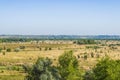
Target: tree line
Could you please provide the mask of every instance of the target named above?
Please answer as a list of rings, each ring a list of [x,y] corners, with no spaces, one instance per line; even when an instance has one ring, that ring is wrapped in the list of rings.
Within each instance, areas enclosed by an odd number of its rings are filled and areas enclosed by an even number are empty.
[[[94,40],[90,39],[82,39],[80,40],[75,41],[72,43],[76,44],[80,44],[78,45],[83,44],[94,44],[98,43]]]

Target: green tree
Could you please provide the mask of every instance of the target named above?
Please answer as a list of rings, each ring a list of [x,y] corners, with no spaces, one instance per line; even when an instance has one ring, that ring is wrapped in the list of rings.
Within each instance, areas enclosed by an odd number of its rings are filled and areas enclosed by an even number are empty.
[[[93,71],[95,75],[95,80],[106,80],[108,76],[108,74],[107,70],[109,65],[110,65],[110,61],[109,58],[104,58],[106,59],[103,59],[97,63],[95,69],[94,67]]]
[[[110,80],[120,80],[120,60],[115,60],[114,62],[114,59],[108,67],[107,71],[109,75],[108,78]]]
[[[25,68],[23,68],[27,71],[28,75],[26,76],[26,80],[60,80],[60,76],[57,69],[55,67],[51,66],[52,63],[50,59],[46,58],[47,59],[41,58],[39,58],[36,63],[31,67],[33,68],[27,68],[29,69]]]
[[[102,59],[102,60],[97,63],[95,68],[93,68],[94,76],[95,74],[95,79],[93,80],[120,80],[120,60],[113,60],[107,57],[107,58]]]
[[[67,51],[69,52],[66,52],[62,55],[59,57],[59,64],[58,69],[59,67],[60,74],[62,78],[62,80],[81,80],[81,76],[80,71],[78,68],[78,61],[75,56],[74,56],[72,51]]]

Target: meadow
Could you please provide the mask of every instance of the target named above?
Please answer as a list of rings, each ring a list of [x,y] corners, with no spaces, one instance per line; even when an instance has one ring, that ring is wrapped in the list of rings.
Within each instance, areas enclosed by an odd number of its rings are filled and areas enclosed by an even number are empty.
[[[33,65],[39,57],[46,57],[50,58],[53,62],[53,66],[54,64],[56,66],[58,63],[58,57],[64,53],[65,51],[69,51],[72,50],[77,59],[78,59],[80,67],[78,67],[84,71],[89,70],[95,66],[98,61],[99,60],[104,57],[108,56],[113,59],[117,60],[120,59],[120,41],[118,40],[95,40],[96,43],[92,44],[84,43],[86,44],[81,43],[79,44],[74,42],[77,40],[47,40],[41,41],[41,40],[39,41],[21,42],[4,42],[0,43],[0,80],[24,80],[24,78],[26,75],[25,70],[24,72],[23,65],[25,64],[29,65]]]

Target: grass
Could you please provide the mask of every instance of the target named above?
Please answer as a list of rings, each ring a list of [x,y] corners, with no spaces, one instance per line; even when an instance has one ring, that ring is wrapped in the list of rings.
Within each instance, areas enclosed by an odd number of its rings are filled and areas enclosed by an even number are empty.
[[[118,48],[116,49],[110,49],[109,44],[118,43],[116,44],[120,43],[120,42],[116,41],[107,41],[109,42],[105,43],[105,46],[101,46],[100,44],[96,44],[88,45],[90,44],[84,45],[80,45],[72,44],[72,41],[61,41],[65,43],[64,44],[62,43],[58,44],[59,42],[60,41],[56,42],[52,41],[53,42],[45,43],[39,43],[39,44],[27,42],[21,43],[0,43],[0,48],[3,48],[5,46],[7,48],[11,48],[12,50],[12,52],[6,52],[6,53],[4,56],[1,51],[0,56],[0,80],[24,80],[25,75],[27,75],[23,72],[22,65],[25,64],[34,64],[36,61],[38,57],[47,57],[53,60],[53,64],[55,65],[58,64],[57,60],[60,55],[66,51],[73,50],[76,57],[77,57],[79,54],[80,58],[78,58],[80,66],[80,68],[84,69],[85,70],[93,67],[97,62],[97,60],[98,60],[103,57],[105,57],[105,55],[109,55],[111,58],[116,59],[120,59],[120,46],[114,46]],[[14,52],[14,49],[19,47],[21,46],[25,46],[25,49],[18,52]],[[86,46],[92,46],[92,47],[96,46],[101,47],[96,49],[92,48],[86,48]],[[87,60],[83,60],[85,59],[81,57],[85,55],[83,54],[86,53],[88,57]],[[52,48],[52,50],[48,50],[44,51],[45,47],[50,48]],[[96,54],[99,54],[101,58],[96,58]],[[94,54],[94,58],[91,58],[90,55],[92,53]],[[39,50],[38,46],[42,48],[43,49]]]
[[[24,80],[24,76],[18,75],[0,75],[0,80]]]

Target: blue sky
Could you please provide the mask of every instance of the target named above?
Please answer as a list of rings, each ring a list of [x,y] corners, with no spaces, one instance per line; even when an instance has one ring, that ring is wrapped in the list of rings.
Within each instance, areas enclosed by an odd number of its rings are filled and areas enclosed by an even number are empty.
[[[120,0],[0,0],[0,34],[13,34],[32,35],[30,34],[39,35],[58,35],[62,34],[69,35],[104,35],[102,34],[109,35],[120,35]]]

